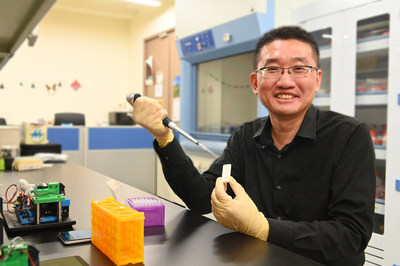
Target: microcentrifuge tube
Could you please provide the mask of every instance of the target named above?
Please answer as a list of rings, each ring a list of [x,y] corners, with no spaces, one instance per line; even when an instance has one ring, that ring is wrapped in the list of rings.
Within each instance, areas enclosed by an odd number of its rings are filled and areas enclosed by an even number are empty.
[[[222,180],[225,184],[226,183],[229,181],[229,177],[231,174],[231,164],[225,164],[223,165],[222,174]]]

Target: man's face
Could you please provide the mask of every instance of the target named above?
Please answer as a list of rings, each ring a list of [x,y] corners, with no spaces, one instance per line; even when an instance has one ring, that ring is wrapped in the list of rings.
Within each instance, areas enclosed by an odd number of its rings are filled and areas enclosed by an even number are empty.
[[[269,111],[272,116],[283,119],[304,116],[319,89],[321,80],[322,72],[321,70],[312,69],[306,77],[292,77],[288,74],[288,70],[284,69],[284,74],[274,78],[265,78],[260,71],[256,73],[251,73],[251,83],[254,93],[259,96],[261,102]],[[311,45],[301,41],[293,39],[287,40],[277,40],[264,46],[261,51],[257,68],[268,66],[288,67],[300,65],[312,66],[316,67],[316,62],[313,56]]]

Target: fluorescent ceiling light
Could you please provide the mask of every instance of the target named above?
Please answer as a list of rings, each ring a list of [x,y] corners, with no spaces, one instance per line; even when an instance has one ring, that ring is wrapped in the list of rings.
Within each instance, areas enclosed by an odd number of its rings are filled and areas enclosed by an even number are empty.
[[[125,0],[123,1],[130,2],[140,4],[152,6],[160,6],[161,4],[161,2],[157,0]]]

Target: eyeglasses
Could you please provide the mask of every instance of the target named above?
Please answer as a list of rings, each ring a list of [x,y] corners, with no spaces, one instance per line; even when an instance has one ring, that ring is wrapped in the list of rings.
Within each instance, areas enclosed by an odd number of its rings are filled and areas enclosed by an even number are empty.
[[[290,76],[294,78],[303,78],[308,76],[312,69],[319,70],[319,68],[311,66],[307,66],[297,65],[298,66],[293,66],[285,68],[284,67],[272,66],[268,66],[260,68],[254,71],[255,73],[259,72],[261,73],[263,77],[272,79],[277,78],[284,74],[284,70],[287,69]]]

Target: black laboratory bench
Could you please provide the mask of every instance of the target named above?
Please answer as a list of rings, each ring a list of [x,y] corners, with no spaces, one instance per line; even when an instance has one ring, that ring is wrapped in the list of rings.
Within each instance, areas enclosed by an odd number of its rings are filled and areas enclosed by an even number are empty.
[[[144,231],[144,265],[281,265],[321,265],[315,261],[272,244],[235,232],[223,227],[213,220],[192,212],[183,207],[162,199],[160,199],[165,206],[165,227],[146,227]],[[91,198],[97,202],[113,195],[105,182],[111,178],[74,163],[68,162],[63,164],[55,164],[51,167],[42,169],[22,172],[0,172],[0,194],[4,195],[7,187],[21,179],[26,179],[29,183],[48,182],[59,182],[65,185],[65,194],[70,200],[69,218],[77,222],[71,227],[76,230],[91,228]],[[20,233],[22,238],[35,246],[39,251],[40,262],[66,257],[79,256],[91,265],[114,265],[112,261],[93,245],[89,243],[66,246],[57,238],[57,233],[61,228],[47,228]],[[127,197],[146,197],[153,195],[122,183],[123,190]],[[15,235],[8,237],[4,230],[4,243],[10,242]]]

